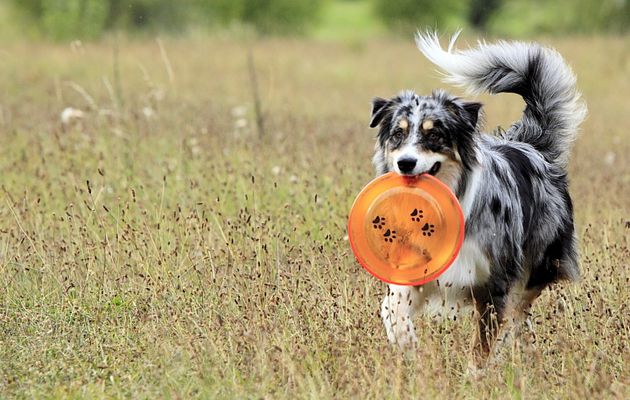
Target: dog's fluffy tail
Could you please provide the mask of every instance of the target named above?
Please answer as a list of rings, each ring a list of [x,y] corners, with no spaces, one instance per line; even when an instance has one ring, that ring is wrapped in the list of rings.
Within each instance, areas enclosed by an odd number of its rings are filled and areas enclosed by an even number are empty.
[[[531,43],[513,42],[499,42],[495,44],[487,44],[480,42],[477,48],[461,51],[453,51],[453,47],[458,34],[454,35],[446,51],[441,47],[437,33],[427,33],[416,35],[416,42],[421,52],[432,62],[445,72],[445,81],[466,87],[473,92],[487,91],[494,94],[503,92],[516,93],[523,97],[526,103],[523,119],[512,129],[508,131],[508,139],[530,143],[550,161],[563,167],[567,165],[571,145],[577,134],[579,126],[586,116],[586,107],[576,87],[576,77],[557,51]]]

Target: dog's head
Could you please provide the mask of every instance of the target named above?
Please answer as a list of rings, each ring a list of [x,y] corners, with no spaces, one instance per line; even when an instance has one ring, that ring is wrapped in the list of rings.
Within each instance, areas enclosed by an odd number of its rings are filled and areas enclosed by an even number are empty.
[[[408,90],[390,99],[374,98],[370,127],[380,127],[373,160],[378,173],[394,171],[402,175],[415,175],[426,173],[436,176],[454,190],[462,173],[470,170],[476,162],[476,152],[475,139],[481,104],[474,102],[467,102],[441,91],[435,91],[429,96],[420,96]]]

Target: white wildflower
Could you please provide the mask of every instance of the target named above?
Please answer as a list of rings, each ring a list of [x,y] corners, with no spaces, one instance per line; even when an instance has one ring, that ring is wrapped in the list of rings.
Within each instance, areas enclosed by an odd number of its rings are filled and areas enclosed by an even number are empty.
[[[146,119],[152,119],[155,115],[156,114],[153,108],[149,106],[145,106],[142,110],[142,112]]]
[[[238,106],[233,108],[232,107],[231,113],[234,118],[241,118],[245,116],[246,111],[246,107],[244,106]]]
[[[71,107],[67,107],[61,112],[60,116],[61,122],[65,125],[69,124],[84,117],[84,113],[82,110]]]

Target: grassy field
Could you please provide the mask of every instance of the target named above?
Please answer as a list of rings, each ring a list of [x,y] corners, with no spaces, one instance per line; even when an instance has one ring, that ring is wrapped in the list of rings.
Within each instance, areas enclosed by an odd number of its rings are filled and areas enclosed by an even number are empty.
[[[478,377],[467,376],[472,321],[418,321],[421,349],[405,358],[388,346],[377,311],[386,286],[363,271],[353,258],[345,237],[346,214],[357,192],[372,176],[370,160],[375,132],[367,129],[371,97],[391,95],[405,87],[424,92],[440,85],[435,72],[406,39],[345,45],[304,40],[268,40],[251,44],[221,39],[199,39],[64,45],[13,43],[0,46],[0,326],[0,398],[162,398],[630,398],[630,158],[630,116],[628,112],[630,61],[627,38],[584,38],[544,41],[557,47],[574,67],[591,112],[573,152],[570,174],[580,240],[583,280],[577,284],[546,291],[532,311],[537,341],[511,347]],[[488,125],[506,125],[519,116],[522,105],[516,96],[484,97]],[[256,65],[267,134],[260,139],[255,131],[246,52],[251,45]],[[67,106],[83,110],[83,117],[63,125],[59,115]]]

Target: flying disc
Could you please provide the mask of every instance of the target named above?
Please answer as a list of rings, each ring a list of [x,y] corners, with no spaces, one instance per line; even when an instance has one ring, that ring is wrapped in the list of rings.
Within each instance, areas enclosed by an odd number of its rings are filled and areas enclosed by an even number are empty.
[[[374,276],[388,283],[403,285],[421,285],[437,278],[452,264],[458,253],[464,238],[464,219],[461,207],[456,197],[446,185],[432,175],[404,176],[391,172],[375,179],[365,186],[355,200],[349,215],[348,234],[351,246],[355,256],[361,265]]]

